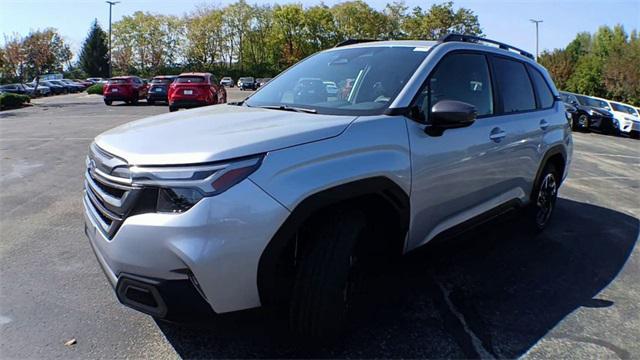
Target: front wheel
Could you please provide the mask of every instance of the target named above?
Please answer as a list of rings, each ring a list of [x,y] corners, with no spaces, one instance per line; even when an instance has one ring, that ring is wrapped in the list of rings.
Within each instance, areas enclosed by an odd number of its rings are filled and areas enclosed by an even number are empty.
[[[581,114],[578,118],[578,122],[577,126],[582,130],[586,132],[588,132],[590,128],[589,119],[587,115],[585,114]]]
[[[535,185],[531,200],[525,215],[533,228],[537,232],[542,231],[547,225],[555,208],[560,182],[560,175],[553,164],[547,164]]]
[[[310,340],[331,341],[341,334],[353,297],[358,272],[356,248],[357,241],[363,233],[366,225],[364,214],[357,210],[337,210],[318,217],[301,234],[304,248],[293,289],[290,310],[290,325],[293,332],[305,339]]]

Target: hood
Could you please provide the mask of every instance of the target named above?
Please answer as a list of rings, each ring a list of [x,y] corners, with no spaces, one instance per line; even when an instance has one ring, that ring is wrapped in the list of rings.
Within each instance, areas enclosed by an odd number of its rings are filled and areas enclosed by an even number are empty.
[[[608,110],[596,107],[590,107],[592,106],[588,107],[595,112],[598,113],[603,116],[608,117],[613,117],[613,114],[610,112]]]
[[[106,151],[124,159],[131,165],[168,165],[201,163],[217,161],[257,154],[334,137],[340,134],[356,118],[352,116],[319,115],[228,105],[217,105],[165,114],[131,122],[108,131],[98,136],[95,141],[98,146]]]

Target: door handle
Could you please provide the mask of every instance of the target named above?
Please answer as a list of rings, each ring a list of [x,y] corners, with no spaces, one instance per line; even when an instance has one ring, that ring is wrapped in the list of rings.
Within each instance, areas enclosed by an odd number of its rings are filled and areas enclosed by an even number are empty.
[[[540,123],[539,125],[542,130],[546,130],[549,126],[550,125],[549,122],[544,119],[543,119],[539,121],[541,122]]]
[[[503,140],[506,135],[506,132],[500,128],[498,127],[492,129],[489,137],[491,140],[497,143]]]

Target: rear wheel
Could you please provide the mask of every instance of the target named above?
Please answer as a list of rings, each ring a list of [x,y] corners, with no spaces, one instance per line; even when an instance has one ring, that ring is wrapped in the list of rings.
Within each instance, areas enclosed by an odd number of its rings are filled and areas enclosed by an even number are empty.
[[[178,108],[171,106],[170,105],[169,110],[170,112],[174,112],[178,110]]]
[[[138,104],[138,99],[139,101],[138,97],[135,97],[129,102],[134,105]]]
[[[340,335],[350,307],[357,278],[358,280],[356,245],[365,228],[365,215],[357,210],[338,210],[319,217],[303,231],[302,243],[306,247],[301,258],[293,290],[290,308],[290,325],[292,330],[304,339],[313,340],[333,340]]]
[[[109,106],[112,105],[112,100],[104,100],[104,103]]]
[[[147,103],[150,105],[154,105],[155,103],[155,101],[153,100],[147,100]]]
[[[525,215],[534,230],[538,232],[542,231],[548,223],[554,210],[557,199],[558,190],[560,183],[560,176],[557,170],[553,164],[547,163],[536,184],[531,198],[531,202],[528,207]]]

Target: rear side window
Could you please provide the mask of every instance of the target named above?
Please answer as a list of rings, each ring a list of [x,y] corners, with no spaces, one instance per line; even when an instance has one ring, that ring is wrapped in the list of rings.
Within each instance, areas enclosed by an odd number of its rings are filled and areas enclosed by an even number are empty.
[[[178,77],[175,81],[175,82],[180,83],[201,83],[205,82],[205,78],[201,76],[185,76],[183,77]]]
[[[497,57],[494,60],[495,78],[500,92],[500,96],[502,100],[503,108],[503,113],[510,113],[533,110],[536,109],[536,105],[535,98],[531,82],[528,75],[524,64],[520,62],[503,58]]]
[[[539,107],[543,109],[547,109],[553,106],[554,100],[554,96],[550,89],[549,85],[541,73],[536,69],[528,65],[527,65],[530,74],[538,96],[539,102]]]
[[[427,81],[426,85],[419,95],[415,105],[421,108],[424,114],[428,114],[433,105],[442,100],[455,100],[465,102],[475,106],[479,116],[493,114],[493,100],[492,89],[486,57],[481,54],[473,54],[455,53],[446,56],[438,65]]]

